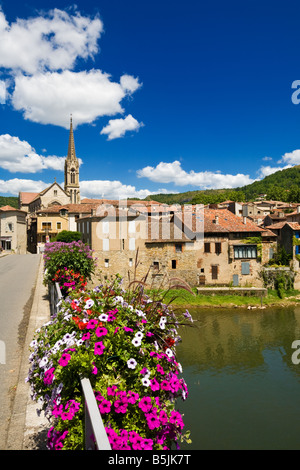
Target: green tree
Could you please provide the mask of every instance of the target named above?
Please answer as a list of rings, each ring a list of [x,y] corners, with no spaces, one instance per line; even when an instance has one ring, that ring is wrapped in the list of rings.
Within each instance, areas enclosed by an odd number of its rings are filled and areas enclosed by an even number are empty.
[[[82,239],[82,235],[80,232],[76,231],[71,231],[63,230],[55,237],[55,241],[63,242],[66,243],[70,243],[73,241],[78,241]]]

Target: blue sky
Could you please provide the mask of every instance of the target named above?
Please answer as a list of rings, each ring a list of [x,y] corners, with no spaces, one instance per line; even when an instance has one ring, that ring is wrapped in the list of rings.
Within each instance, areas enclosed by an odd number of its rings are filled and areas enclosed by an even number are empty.
[[[39,191],[54,181],[63,182],[63,162],[67,153],[70,113],[73,117],[76,152],[82,163],[80,168],[81,196],[97,198],[143,197],[160,192],[171,193],[191,190],[242,186],[282,168],[300,164],[300,91],[299,29],[300,5],[298,1],[249,1],[153,0],[110,0],[66,2],[61,0],[0,1],[0,194],[17,196],[19,191]]]

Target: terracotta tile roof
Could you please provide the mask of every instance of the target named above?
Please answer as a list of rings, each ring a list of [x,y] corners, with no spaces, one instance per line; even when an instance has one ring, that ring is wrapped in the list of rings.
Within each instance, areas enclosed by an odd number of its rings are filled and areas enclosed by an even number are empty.
[[[290,226],[293,230],[300,230],[300,224],[297,222],[291,222],[283,221],[283,222],[270,225],[264,228],[272,230],[282,229],[286,224]]]
[[[270,230],[263,230],[263,232],[261,234],[262,237],[277,237],[277,235],[275,233]]]
[[[20,192],[19,194],[20,200],[22,204],[28,204],[40,194],[38,193],[24,192]]]
[[[99,205],[97,204],[66,204],[64,205],[54,205],[47,208],[42,208],[37,211],[37,213],[58,213],[63,209],[64,209],[71,213],[84,213],[89,214],[93,211],[91,210],[94,209]]]
[[[280,222],[273,224],[270,225],[265,227],[265,229],[275,230],[280,229],[288,222],[285,221],[281,221],[283,222]]]
[[[234,214],[226,209],[204,209],[204,232],[225,232],[223,231],[232,232],[258,232],[262,233],[263,229],[253,222],[246,218],[241,217]]]
[[[0,207],[0,211],[4,212],[15,211],[20,212],[26,214],[26,212],[8,205]]]
[[[100,199],[85,198],[81,200],[81,204],[106,204],[114,206],[128,206],[126,207],[133,205],[140,206],[145,208],[153,205],[154,206],[163,206],[161,207],[167,206],[166,204],[162,204],[156,201],[148,201],[134,200],[126,199],[122,200]]]
[[[297,222],[287,222],[290,227],[294,230],[300,230],[300,224]]]

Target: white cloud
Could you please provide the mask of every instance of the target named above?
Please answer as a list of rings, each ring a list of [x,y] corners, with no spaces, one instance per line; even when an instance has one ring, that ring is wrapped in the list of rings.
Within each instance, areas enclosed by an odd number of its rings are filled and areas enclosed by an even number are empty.
[[[153,193],[146,189],[138,190],[133,186],[124,184],[119,181],[99,180],[92,180],[90,181],[80,181],[80,187],[81,197],[84,198],[84,197],[100,199],[102,198],[109,199],[129,198],[136,197],[142,199]]]
[[[110,75],[97,69],[76,72],[75,67],[78,59],[94,59],[99,50],[98,41],[103,31],[103,24],[98,15],[91,17],[81,15],[75,7],[64,11],[56,8],[27,19],[18,18],[15,22],[9,23],[0,7],[0,67],[2,74],[6,73],[6,82],[0,80],[0,105],[9,100],[15,110],[22,112],[25,119],[42,124],[51,124],[69,128],[69,114],[73,115],[74,127],[84,123],[93,123],[98,117],[107,116],[114,116],[125,112],[120,102],[127,96],[131,96],[141,85],[139,79],[128,74],[121,76],[119,83],[112,81]]]
[[[126,74],[125,74],[121,77],[120,82],[120,84],[123,89],[126,93],[132,93],[136,91],[141,85],[138,79],[130,75]]]
[[[15,89],[12,98],[12,102],[15,109],[23,111],[25,118],[35,122],[58,125],[67,128],[69,127],[69,116],[72,112],[74,126],[84,123],[91,123],[97,118],[103,116],[110,116],[125,112],[120,104],[126,93],[120,83],[112,82],[109,75],[99,70],[93,70],[74,73],[76,72],[68,71],[39,74],[31,76],[20,75],[16,77],[15,84]]]
[[[265,161],[271,161],[272,159],[272,157],[265,156],[265,158],[264,156],[262,160]]]
[[[261,179],[274,173],[278,171],[284,170],[285,169],[290,168],[294,165],[287,165],[283,167],[276,167],[266,166],[262,166],[258,171],[258,175],[259,179]]]
[[[6,85],[5,81],[0,80],[0,104],[5,104],[6,100]]]
[[[299,165],[300,163],[300,150],[298,149],[291,152],[287,153],[284,154],[279,162],[280,163],[286,163],[292,165]]]
[[[8,134],[0,135],[0,167],[12,173],[20,172],[23,173],[35,173],[44,170],[50,169],[60,171],[64,170],[65,157],[47,156],[38,155],[32,146],[27,141],[22,141],[17,137],[12,136]]]
[[[0,9],[0,67],[15,70],[20,70],[30,74],[46,70],[63,70],[73,68],[77,58],[88,59],[98,52],[97,42],[103,29],[103,24],[98,17],[92,18],[81,16],[77,11],[72,16],[65,11],[54,9],[47,14],[27,19],[18,19],[12,24],[8,23],[4,14]]]
[[[37,181],[26,179],[21,179],[16,178],[8,180],[0,180],[0,194],[5,195],[3,194],[8,194],[14,196],[18,196],[19,192],[39,192],[49,186],[49,184],[42,181]]]
[[[109,120],[108,125],[103,128],[100,134],[108,134],[108,140],[112,140],[118,138],[123,137],[127,131],[136,131],[143,126],[143,123],[139,123],[131,114],[125,117],[127,118],[121,119]]]
[[[196,172],[193,171],[187,172],[181,168],[181,164],[178,160],[171,163],[160,162],[156,167],[148,166],[137,171],[137,177],[145,177],[154,182],[167,183],[172,183],[178,186],[189,186],[187,185],[195,186],[202,189],[233,188],[246,185],[251,183],[255,180],[249,177],[249,175],[239,174],[233,175],[227,174],[223,174],[219,172],[214,173],[210,171]]]

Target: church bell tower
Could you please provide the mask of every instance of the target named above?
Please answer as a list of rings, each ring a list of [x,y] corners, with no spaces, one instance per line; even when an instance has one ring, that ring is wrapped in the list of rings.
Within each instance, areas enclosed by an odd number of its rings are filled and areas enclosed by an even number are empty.
[[[67,157],[65,161],[65,179],[64,188],[65,192],[69,195],[71,204],[80,204],[80,197],[79,174],[79,163],[75,151],[74,133],[73,132],[72,115],[70,121],[70,129],[69,140],[68,153]]]

